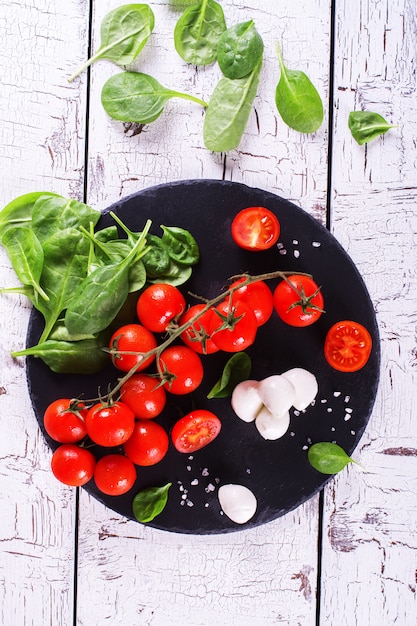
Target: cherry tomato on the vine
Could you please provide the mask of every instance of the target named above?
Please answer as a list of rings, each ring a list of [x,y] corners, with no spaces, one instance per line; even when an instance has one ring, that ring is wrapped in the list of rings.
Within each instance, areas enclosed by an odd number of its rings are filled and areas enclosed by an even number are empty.
[[[211,318],[211,311],[209,310],[202,314],[194,324],[181,334],[181,338],[187,346],[191,348],[196,352],[200,354],[211,354],[218,351],[219,349],[209,335],[208,328]],[[183,325],[204,309],[205,305],[203,304],[197,304],[190,307],[181,317],[179,321],[179,325]]]
[[[85,422],[85,418],[88,412],[83,403],[75,399],[61,398],[51,403],[47,408],[44,414],[44,427],[49,436],[56,441],[62,443],[75,443],[80,441],[86,436],[87,432]]]
[[[112,363],[121,371],[128,372],[139,363],[136,371],[141,371],[150,365],[156,357],[153,355],[144,360],[142,355],[152,350],[158,345],[155,336],[148,329],[141,325],[132,323],[120,327],[112,336],[110,340],[109,346],[111,350],[141,353],[142,354],[123,354],[111,353]]]
[[[327,361],[334,369],[344,372],[354,372],[362,368],[368,361],[372,348],[372,338],[368,330],[361,324],[357,322],[349,320],[345,320],[335,323],[329,330],[326,337],[324,347],[324,354]]]
[[[137,475],[135,466],[131,460],[125,456],[120,454],[110,454],[103,457],[97,461],[94,472],[94,480],[98,489],[105,494],[114,496],[121,495],[129,491],[133,486],[136,480]]]
[[[87,483],[93,476],[96,461],[94,455],[88,450],[74,444],[63,444],[54,451],[51,461],[51,468],[54,475],[60,482],[70,486],[81,486]]]
[[[165,382],[164,386],[166,390],[175,395],[183,395],[192,392],[199,386],[202,381],[204,373],[202,362],[198,354],[190,348],[180,345],[173,345],[166,348],[161,354],[159,358],[159,365],[164,375]]]
[[[138,299],[136,308],[138,317],[141,323],[147,328],[153,332],[161,333],[166,331],[168,324],[177,318],[185,311],[186,307],[185,299],[180,290],[176,287],[172,285],[163,283],[156,283],[146,288],[141,294]]]
[[[147,374],[134,374],[123,384],[120,390],[120,397],[123,403],[127,404],[131,409],[137,418],[146,419],[152,419],[161,413],[165,406],[166,402],[166,393],[164,388],[159,385],[158,379]]]
[[[316,321],[324,311],[324,300],[320,288],[312,278],[308,276],[294,274],[279,282],[273,294],[274,308],[281,319],[289,325],[297,327],[304,327],[310,325]]]
[[[280,225],[276,215],[265,207],[249,207],[240,211],[233,219],[231,229],[233,241],[241,248],[252,251],[262,251],[270,248],[277,242],[280,232]]]
[[[273,311],[273,297],[272,292],[268,285],[262,281],[257,281],[243,286],[232,293],[232,302],[241,301],[254,311],[258,326],[265,324],[271,316]],[[246,279],[244,277],[234,282],[230,285],[230,288],[236,287]]]
[[[171,437],[175,448],[180,452],[187,453],[191,453],[204,447],[214,440],[221,430],[221,423],[218,417],[210,411],[203,409],[198,409],[191,412],[177,421],[172,430]]]
[[[213,340],[220,349],[229,352],[238,352],[243,350],[252,345],[255,339],[258,326],[254,312],[248,306],[242,302],[238,301],[234,303],[230,303],[230,298],[227,298],[213,309],[210,325],[210,332]]]
[[[138,420],[135,424],[134,430],[132,435],[124,445],[124,451],[128,458],[135,464],[141,466],[149,466],[154,465],[162,460],[166,454],[169,446],[169,439],[167,434],[163,427],[155,421],[149,420]]]
[[[134,414],[130,407],[120,401],[108,404],[100,403],[93,406],[87,414],[86,421],[87,433],[92,440],[99,445],[107,447],[118,446],[126,442],[133,433],[135,418]]]

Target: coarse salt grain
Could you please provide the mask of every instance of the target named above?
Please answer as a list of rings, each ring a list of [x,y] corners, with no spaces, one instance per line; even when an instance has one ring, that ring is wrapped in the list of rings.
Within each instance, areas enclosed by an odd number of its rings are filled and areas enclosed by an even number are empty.
[[[208,476],[209,475],[209,471],[208,468],[204,468],[201,473],[203,477],[204,476]]]
[[[193,479],[190,484],[193,486],[195,486],[199,484],[199,483],[198,479]]]
[[[321,246],[321,243],[316,241],[313,241],[312,244],[312,246],[317,248]]]
[[[353,409],[349,407],[346,407],[345,410],[346,413],[352,413],[353,411]]]
[[[333,394],[333,396],[337,398],[338,397],[342,394],[341,393],[340,391],[335,391]]]
[[[297,249],[295,249],[293,253],[293,254],[295,258],[299,258],[300,256],[300,251]]]
[[[209,493],[214,491],[215,490],[215,486],[211,483],[209,483],[205,489],[206,493]]]
[[[350,420],[352,416],[350,414],[346,413],[344,417],[344,421],[346,421]]]

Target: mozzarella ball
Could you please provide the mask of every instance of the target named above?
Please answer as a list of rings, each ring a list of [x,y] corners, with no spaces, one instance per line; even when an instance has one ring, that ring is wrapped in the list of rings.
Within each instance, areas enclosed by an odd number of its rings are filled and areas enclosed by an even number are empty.
[[[295,389],[295,399],[293,403],[294,408],[301,411],[307,408],[312,403],[316,396],[318,391],[318,385],[316,377],[310,372],[302,368],[294,368],[281,375],[292,383]]]
[[[232,392],[231,405],[234,411],[239,418],[246,422],[250,422],[255,420],[256,416],[262,408],[263,404],[257,391],[258,385],[258,381],[252,380],[246,380],[237,385]]]
[[[279,375],[274,375],[261,380],[258,385],[257,391],[262,402],[273,415],[280,416],[287,412],[294,403],[296,396],[295,388],[291,381]]]
[[[256,498],[252,491],[243,485],[231,484],[221,485],[218,491],[218,498],[223,512],[233,521],[239,524],[243,524],[250,520],[256,512],[257,504]]]
[[[288,430],[290,423],[290,416],[288,410],[281,416],[274,416],[265,406],[257,416],[255,422],[256,427],[264,439],[269,440],[276,440],[283,436]]]

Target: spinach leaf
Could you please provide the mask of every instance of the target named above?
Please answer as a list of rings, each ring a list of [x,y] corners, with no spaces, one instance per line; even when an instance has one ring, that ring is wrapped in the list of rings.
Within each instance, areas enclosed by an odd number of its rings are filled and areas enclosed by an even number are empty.
[[[165,246],[169,256],[172,260],[181,265],[194,265],[199,261],[200,255],[198,244],[189,231],[178,227],[169,227],[161,225],[163,231],[162,242]]]
[[[224,77],[217,84],[208,105],[204,121],[203,131],[204,143],[207,148],[215,152],[223,152],[237,148],[239,144],[247,123],[259,82],[261,67],[261,63],[246,77],[234,80]]]
[[[277,52],[280,64],[281,74],[279,82],[276,88],[275,100],[277,108],[285,124],[297,131],[304,133],[310,133],[314,132],[321,126],[324,116],[323,105],[319,94],[310,80],[305,73],[301,71],[288,69],[284,64],[280,48],[277,43]]]
[[[68,79],[72,81],[96,60],[104,58],[108,59],[119,65],[128,65],[134,61],[148,40],[154,27],[154,13],[147,4],[127,4],[110,11],[104,18],[101,25],[101,44],[99,50]]]
[[[33,207],[32,218],[32,227],[34,232],[42,244],[51,236],[54,236],[58,231],[69,228],[82,226],[86,228],[92,223],[94,226],[100,218],[100,212],[77,200],[58,197],[51,197],[45,198],[41,197],[35,203]]]
[[[366,111],[357,111],[349,113],[348,125],[352,135],[359,145],[370,142],[372,140],[385,133],[392,128],[396,128],[396,126],[389,124],[382,116],[377,113]]]
[[[236,385],[243,381],[248,379],[251,371],[251,358],[244,352],[240,352],[233,355],[227,362],[225,366],[221,377],[209,392],[207,396],[208,399],[215,398],[224,398],[230,396]]]
[[[190,278],[192,274],[192,267],[188,265],[188,266],[181,265],[171,260],[168,269],[162,274],[156,277],[152,278],[148,276],[148,282],[153,283],[167,283],[172,285],[177,286],[184,284]]]
[[[49,300],[48,296],[39,284],[43,266],[44,256],[43,247],[31,228],[27,226],[18,226],[6,230],[3,235],[2,242],[8,253],[10,260],[18,278],[24,286],[30,286],[45,300]]]
[[[185,10],[177,22],[174,32],[174,42],[177,52],[184,61],[198,65],[208,65],[216,60],[217,54],[217,47],[220,37],[225,30],[226,26],[223,10],[219,3],[212,0],[201,0],[196,4],[189,7]]]
[[[148,277],[153,278],[163,275],[168,270],[170,263],[170,257],[166,248],[162,242],[161,238],[155,235],[147,235],[147,244],[149,245],[149,249],[143,257],[142,260],[146,270]]]
[[[35,346],[23,350],[11,352],[13,358],[21,356],[33,356],[42,359],[54,373],[77,374],[92,374],[100,371],[109,365],[109,354],[102,349],[108,347],[108,342],[110,338],[109,333],[102,333],[96,338],[85,339],[77,341],[68,341],[49,339]]]
[[[144,523],[152,521],[155,517],[161,513],[164,509],[168,500],[168,492],[173,483],[170,482],[161,487],[154,487],[145,489],[137,493],[133,500],[132,507],[133,513],[135,517],[139,522]]]
[[[44,255],[44,261],[40,284],[49,297],[49,301],[39,300],[37,307],[45,319],[45,327],[39,341],[41,343],[46,340],[63,311],[68,305],[77,289],[85,277],[87,272],[89,244],[87,238],[80,236],[79,229],[71,228],[69,229],[59,230],[49,237],[43,245]]]
[[[354,462],[339,445],[329,442],[319,442],[311,446],[308,451],[308,459],[313,468],[322,473],[327,474],[332,474],[340,472],[347,465],[352,462]]]
[[[227,78],[234,79],[242,78],[252,72],[261,60],[263,55],[264,45],[261,37],[255,28],[253,19],[233,26],[224,32],[220,38],[217,49],[217,61],[222,72]]]
[[[13,226],[23,224],[30,224],[32,217],[32,211],[35,203],[39,198],[48,196],[61,197],[51,192],[31,192],[17,197],[5,206],[0,213],[0,236],[9,226]]]
[[[149,228],[150,222],[148,222],[147,227],[127,256],[121,262],[111,262],[95,270],[84,279],[73,294],[65,315],[65,323],[71,335],[83,332],[90,333],[97,333],[108,327],[122,307],[129,293],[129,271],[131,266],[137,259],[139,254],[145,247],[146,233]]]
[[[142,259],[137,259],[131,264],[129,268],[128,279],[129,286],[128,287],[128,292],[131,293],[138,291],[145,285],[147,277],[147,273]]]
[[[190,95],[174,91],[164,87],[152,76],[138,72],[123,72],[112,77],[104,84],[101,95],[102,105],[109,116],[116,120],[146,124],[153,122],[161,115],[167,102],[173,97],[187,99],[206,107],[205,102]]]

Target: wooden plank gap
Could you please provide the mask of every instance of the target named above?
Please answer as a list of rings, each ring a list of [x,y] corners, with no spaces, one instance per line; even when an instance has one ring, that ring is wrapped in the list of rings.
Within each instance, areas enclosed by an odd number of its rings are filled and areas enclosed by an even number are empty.
[[[333,173],[332,169],[333,159],[332,160],[333,152],[334,114],[335,99],[334,94],[334,81],[335,75],[334,64],[335,58],[336,36],[335,19],[336,21],[336,0],[331,0],[330,5],[330,47],[329,70],[328,114],[328,144],[327,167],[327,186],[326,209],[326,226],[330,231],[332,222],[332,211]]]

